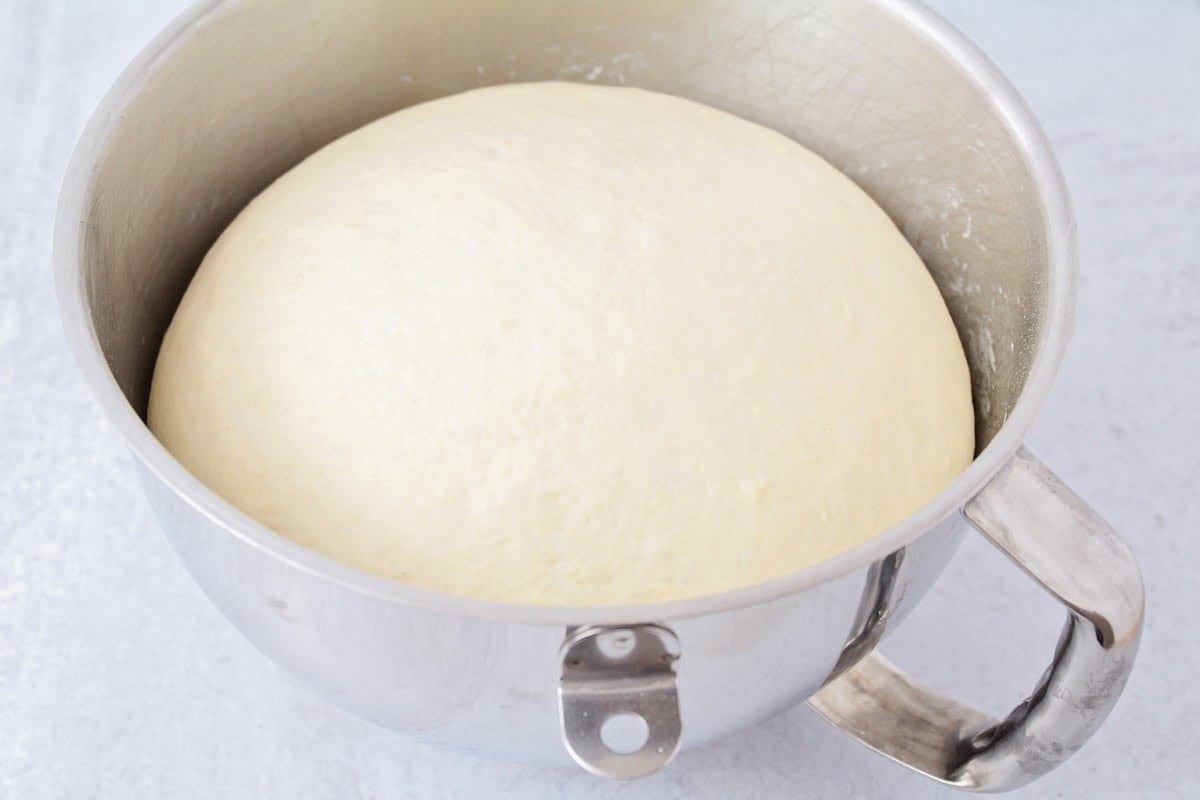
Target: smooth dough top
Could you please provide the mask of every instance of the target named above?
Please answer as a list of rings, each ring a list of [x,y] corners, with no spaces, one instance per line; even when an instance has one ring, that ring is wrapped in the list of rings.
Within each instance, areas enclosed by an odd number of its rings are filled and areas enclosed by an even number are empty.
[[[378,120],[324,147],[274,183],[245,209],[212,247],[181,302],[158,357],[149,408],[149,426],[181,463],[235,506],[299,543],[364,570],[431,589],[499,601],[557,605],[622,605],[683,598],[742,587],[812,565],[869,539],[929,501],[971,461],[974,416],[967,365],[947,309],[921,260],[881,209],[833,166],[781,134],[693,101],[629,88],[546,83],[492,87],[424,103]]]

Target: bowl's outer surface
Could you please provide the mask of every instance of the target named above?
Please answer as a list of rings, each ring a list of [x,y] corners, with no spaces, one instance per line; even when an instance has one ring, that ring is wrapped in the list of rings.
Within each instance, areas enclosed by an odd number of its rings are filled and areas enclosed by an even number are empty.
[[[980,55],[928,12],[900,2],[655,1],[632,4],[538,0],[338,3],[230,0],[200,4],[153,42],[117,84],[95,117],[72,164],[59,215],[56,255],[64,328],[101,403],[138,455],[152,504],[192,575],[253,643],[327,696],[371,719],[429,741],[515,758],[565,759],[557,724],[558,651],[571,624],[667,621],[683,649],[677,668],[685,747],[763,718],[806,698],[834,672],[847,641],[862,653],[908,612],[937,578],[966,527],[955,512],[1014,452],[1040,406],[1060,361],[1075,295],[1073,225],[1062,184],[1041,134],[1007,84]],[[589,609],[525,608],[437,595],[362,574],[290,543],[226,505],[172,460],[141,422],[158,344],[182,292],[211,241],[249,199],[298,160],[342,133],[402,106],[480,85],[547,78],[625,84],[688,96],[774,127],[826,156],[873,194],[923,256],[947,300],[971,362],[981,454],[967,472],[927,507],[865,545],[801,573],[724,595],[639,608]],[[883,607],[874,607],[884,570],[892,584]]]

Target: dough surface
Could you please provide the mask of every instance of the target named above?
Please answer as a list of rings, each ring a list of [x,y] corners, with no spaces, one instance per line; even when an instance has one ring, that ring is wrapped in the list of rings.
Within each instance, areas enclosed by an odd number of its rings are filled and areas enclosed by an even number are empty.
[[[777,132],[694,102],[635,89],[551,83],[510,85],[468,92],[406,109],[361,128],[315,153],[252,201],[212,247],[181,302],[159,354],[149,407],[149,426],[181,463],[235,506],[301,544],[364,570],[427,588],[493,600],[550,605],[615,605],[677,599],[738,588],[815,564],[871,538],[933,498],[973,457],[973,415],[967,364],[946,307],[921,260],[880,207],[827,162]]]

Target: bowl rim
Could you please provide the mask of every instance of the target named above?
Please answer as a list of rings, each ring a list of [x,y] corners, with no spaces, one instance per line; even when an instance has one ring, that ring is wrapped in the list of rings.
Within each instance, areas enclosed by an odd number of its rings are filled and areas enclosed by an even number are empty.
[[[385,601],[446,613],[499,621],[562,625],[623,625],[709,615],[776,600],[839,578],[906,546],[960,510],[1014,455],[1040,412],[1059,372],[1073,325],[1078,281],[1076,226],[1064,180],[1044,131],[1010,82],[984,54],[943,18],[916,0],[874,0],[879,6],[903,20],[949,56],[992,102],[1029,167],[1043,208],[1049,261],[1053,265],[1040,348],[1035,354],[1026,383],[1009,418],[975,460],[933,499],[907,517],[863,543],[817,564],[750,586],[684,599],[637,605],[589,606],[541,606],[487,600],[424,589],[368,573],[301,546],[241,512],[195,478],[163,447],[125,397],[109,369],[92,324],[82,266],[90,205],[101,160],[126,108],[157,73],[157,68],[188,41],[192,32],[236,5],[239,0],[201,0],[187,9],[149,43],[121,74],[92,116],[70,160],[57,212],[53,253],[57,299],[64,332],[79,367],[108,420],[117,428],[145,469],[208,521],[246,544],[305,573]]]

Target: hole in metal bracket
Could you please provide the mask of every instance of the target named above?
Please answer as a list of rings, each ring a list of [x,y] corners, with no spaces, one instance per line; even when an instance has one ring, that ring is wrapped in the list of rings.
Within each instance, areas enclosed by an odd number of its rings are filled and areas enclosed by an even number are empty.
[[[632,712],[617,712],[607,717],[602,724],[599,732],[602,743],[612,752],[623,755],[635,753],[644,748],[649,738],[649,726],[643,716]]]

